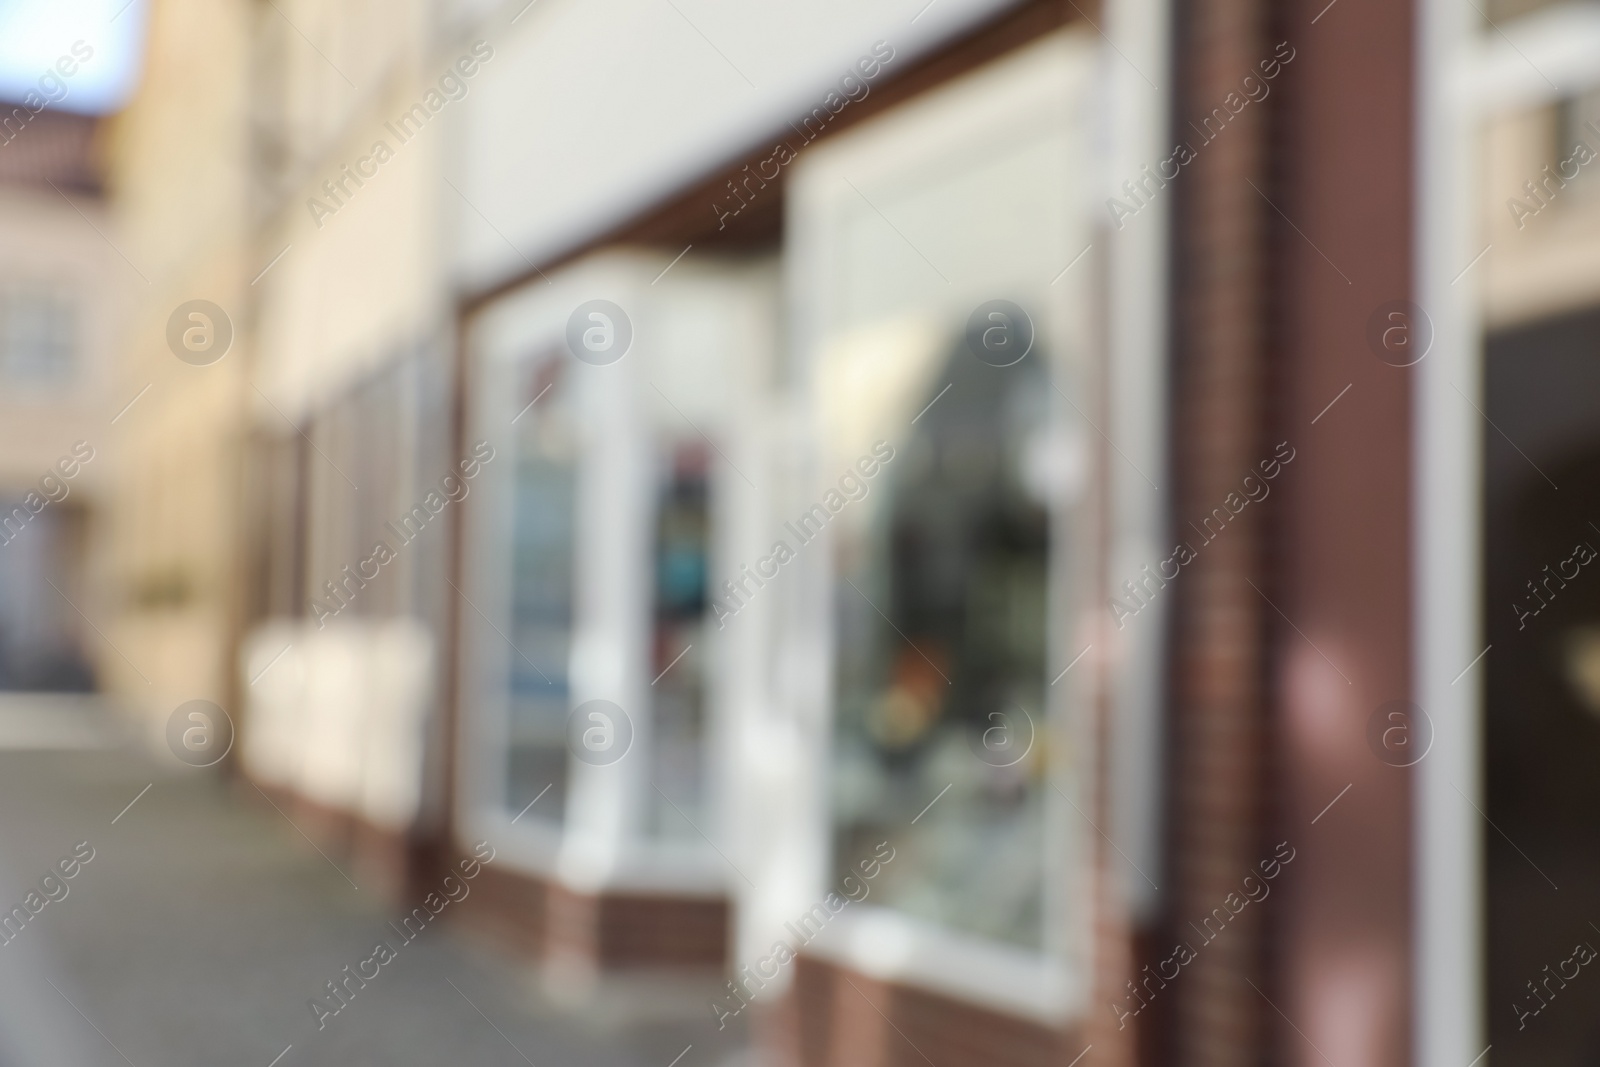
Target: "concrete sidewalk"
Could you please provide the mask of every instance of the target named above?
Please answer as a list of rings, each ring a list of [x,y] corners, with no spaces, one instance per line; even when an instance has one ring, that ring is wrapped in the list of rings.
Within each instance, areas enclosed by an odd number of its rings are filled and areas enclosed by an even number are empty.
[[[213,771],[184,771],[131,750],[79,748],[73,751],[0,751],[0,911],[22,905],[29,892],[57,896],[0,949],[0,1067],[63,1067],[127,1063],[140,1067],[206,1065],[535,1065],[539,1067],[667,1067],[690,1045],[677,1067],[717,1067],[741,1052],[741,1034],[716,1031],[709,1013],[642,1021],[604,1010],[562,1015],[539,998],[530,969],[475,947],[447,924],[426,929],[321,1030],[307,1002],[346,966],[368,958],[378,940],[399,941],[387,924],[394,915],[373,892],[357,890],[270,806],[252,803]],[[82,841],[94,853],[63,880],[58,865]]]

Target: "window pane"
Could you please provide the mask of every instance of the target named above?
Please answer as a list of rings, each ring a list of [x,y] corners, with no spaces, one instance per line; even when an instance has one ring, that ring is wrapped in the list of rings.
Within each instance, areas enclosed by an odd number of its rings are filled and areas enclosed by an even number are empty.
[[[697,838],[704,798],[704,663],[709,539],[707,460],[705,447],[697,444],[668,449],[660,477],[655,546],[655,600],[651,666],[655,757],[652,782],[672,801],[670,805],[655,794],[655,832],[664,835]]]
[[[0,291],[0,375],[15,384],[60,385],[70,381],[75,371],[76,309],[74,301],[64,292],[41,286],[15,286]]]
[[[957,347],[916,407],[932,402],[864,501],[868,519],[840,538],[838,602],[838,749],[835,766],[836,864],[842,873],[888,838],[899,854],[873,887],[879,902],[941,924],[1030,947],[1042,944],[1045,647],[1050,531],[1047,503],[1032,470],[1047,441],[1050,388],[1039,352],[1013,367],[991,367]]]
[[[510,710],[506,804],[517,813],[551,787],[531,816],[559,821],[564,811],[567,765],[565,721],[569,708],[568,659],[572,637],[574,530],[576,502],[574,429],[563,383],[551,381],[549,394],[517,423],[511,577],[511,640],[517,650],[509,663]],[[543,372],[554,375],[561,364],[544,363]]]

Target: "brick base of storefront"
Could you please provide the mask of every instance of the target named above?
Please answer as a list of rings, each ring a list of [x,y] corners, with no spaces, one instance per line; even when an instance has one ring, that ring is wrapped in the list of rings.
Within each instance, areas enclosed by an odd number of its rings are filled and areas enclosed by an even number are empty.
[[[1053,1026],[903,983],[875,978],[825,960],[802,954],[795,962],[794,981],[781,1000],[761,1010],[755,1021],[758,1044],[773,1067],[1013,1067],[1063,1067],[1084,1050],[1081,1034],[1075,1027]]]
[[[582,893],[536,874],[509,869],[502,860],[482,866],[470,889],[474,902],[454,917],[485,939],[526,961],[557,964],[565,973],[602,975],[608,972],[682,970],[713,976],[726,967],[730,913],[726,898],[631,892]],[[471,855],[471,844],[458,843],[447,851],[289,791],[243,780],[240,789],[258,802],[263,796],[323,853],[367,891],[375,892],[398,908],[407,909],[436,887],[454,861]]]
[[[660,970],[678,968],[715,972],[725,967],[728,951],[729,903],[721,898],[626,892],[582,893],[541,876],[500,867],[485,867],[477,879],[478,906],[463,914],[463,919],[522,957],[584,971]]]

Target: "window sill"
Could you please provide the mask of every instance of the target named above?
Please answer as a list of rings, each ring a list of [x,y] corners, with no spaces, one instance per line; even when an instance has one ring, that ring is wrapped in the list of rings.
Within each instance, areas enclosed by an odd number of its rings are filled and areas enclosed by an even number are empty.
[[[1068,1021],[1068,977],[1066,965],[1051,956],[939,927],[886,908],[852,905],[808,943],[806,952],[877,979],[913,986],[1055,1027]]]

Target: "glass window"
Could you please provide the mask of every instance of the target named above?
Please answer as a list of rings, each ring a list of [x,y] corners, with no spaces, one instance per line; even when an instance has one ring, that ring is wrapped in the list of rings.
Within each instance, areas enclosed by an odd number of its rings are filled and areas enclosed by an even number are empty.
[[[516,421],[514,442],[515,458],[511,556],[511,642],[517,651],[509,660],[509,712],[505,803],[514,814],[520,812],[548,789],[532,817],[558,821],[564,816],[567,770],[565,723],[569,707],[568,664],[573,632],[577,438],[562,360],[553,357],[535,366],[530,396],[543,398]]]
[[[1086,426],[1074,409],[1092,403],[1092,267],[1081,264],[1093,242],[1093,140],[1081,107],[1095,65],[1090,37],[1069,33],[1043,40],[841,135],[795,164],[793,218],[799,351],[813,419],[816,498],[793,503],[825,518],[831,545],[826,603],[796,608],[794,626],[827,633],[832,726],[827,777],[832,885],[888,840],[896,856],[875,878],[867,905],[914,940],[930,968],[958,985],[983,981],[963,971],[969,951],[1000,961],[1006,998],[1025,998],[1041,964],[1052,976],[1080,970],[1089,941],[1083,822],[1070,809],[1086,783],[1072,751],[1088,692],[1082,672],[1052,687],[1077,650],[1064,631],[1082,614],[1092,558],[1080,548],[1093,528]]]
[[[413,521],[412,512],[443,472],[423,471],[414,484],[407,481],[413,470],[412,404],[421,367],[416,359],[399,358],[359,382],[310,419],[309,438],[315,444],[309,461],[313,490],[307,525],[311,558],[308,597],[343,617],[398,615],[413,606],[397,576],[402,568],[383,566],[373,578],[363,567],[379,542],[408,557],[421,547],[407,547],[425,528]],[[358,585],[350,576],[352,571],[365,576]]]
[[[1046,446],[1052,392],[1039,354],[1007,368],[983,364],[958,344],[916,408],[932,403],[878,475],[878,485],[858,504],[867,514],[840,539],[837,589],[838,720],[834,788],[836,866],[842,873],[884,839],[893,839],[898,854],[873,890],[880,902],[937,923],[1032,948],[1043,940],[1045,746],[1043,738],[1050,516],[1036,460]]]
[[[651,664],[654,739],[653,782],[672,802],[661,801],[657,794],[655,832],[665,836],[697,837],[703,800],[705,683],[703,671],[707,606],[709,536],[707,448],[698,442],[666,448],[661,458],[654,553],[655,587]]]
[[[74,377],[78,327],[76,302],[66,291],[39,285],[17,285],[0,290],[0,376],[14,384],[57,386],[69,382]]]

